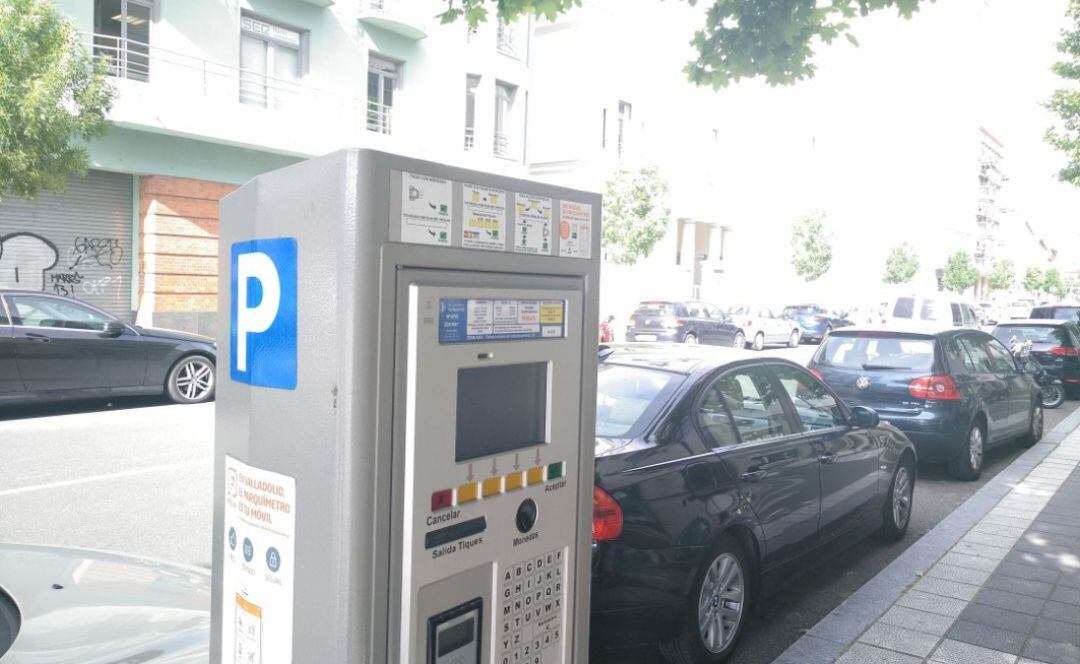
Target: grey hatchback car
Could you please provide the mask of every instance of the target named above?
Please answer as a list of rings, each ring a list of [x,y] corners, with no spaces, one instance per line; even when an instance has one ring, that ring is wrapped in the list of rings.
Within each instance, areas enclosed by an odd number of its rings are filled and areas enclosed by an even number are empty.
[[[630,318],[626,332],[626,341],[668,342],[730,346],[736,348],[744,348],[746,341],[745,332],[720,308],[710,304],[694,301],[654,301],[641,302]]]

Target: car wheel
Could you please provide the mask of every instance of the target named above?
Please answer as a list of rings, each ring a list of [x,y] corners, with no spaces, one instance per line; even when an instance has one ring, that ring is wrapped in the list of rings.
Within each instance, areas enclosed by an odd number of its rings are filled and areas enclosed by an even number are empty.
[[[1042,387],[1042,403],[1043,407],[1053,409],[1060,407],[1066,399],[1066,394],[1065,390],[1060,384],[1052,383]]]
[[[800,334],[798,330],[793,330],[789,338],[788,345],[789,348],[794,348],[798,347],[800,340]]]
[[[175,402],[185,404],[201,403],[207,401],[213,397],[216,385],[214,364],[209,358],[199,355],[193,355],[182,359],[171,370],[168,376],[166,384],[169,397]]]
[[[751,568],[742,547],[734,538],[724,536],[711,553],[706,566],[699,572],[678,634],[674,640],[661,644],[661,650],[667,659],[675,664],[705,664],[725,661],[735,649],[747,619],[752,585]]]
[[[878,532],[880,538],[886,541],[900,541],[906,533],[910,520],[912,506],[915,477],[914,465],[910,457],[905,455],[901,460],[893,476],[887,501],[883,510],[883,523]]]
[[[962,480],[971,481],[977,480],[981,474],[985,448],[985,434],[980,424],[974,423],[968,433],[966,441],[960,454],[949,462],[949,472],[955,477]]]
[[[683,338],[683,343],[686,344],[695,345],[699,343],[698,338],[694,333],[686,333]]]
[[[754,350],[759,351],[763,350],[765,343],[765,335],[761,332],[759,332],[755,335],[752,347]]]
[[[745,349],[746,345],[746,339],[745,334],[741,331],[736,333],[733,343],[733,348],[738,349]]]
[[[1024,447],[1030,447],[1040,441],[1043,435],[1044,429],[1044,411],[1042,405],[1036,404],[1033,408],[1030,416],[1028,433],[1019,438],[1020,444]]]

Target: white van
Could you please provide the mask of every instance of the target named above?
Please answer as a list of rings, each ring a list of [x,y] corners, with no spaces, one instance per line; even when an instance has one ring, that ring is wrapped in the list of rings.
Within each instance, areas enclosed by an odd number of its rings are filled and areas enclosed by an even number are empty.
[[[888,323],[930,323],[942,326],[951,326],[961,328],[979,329],[979,318],[974,305],[962,299],[943,296],[922,297],[911,295],[894,297],[885,308],[884,319]]]

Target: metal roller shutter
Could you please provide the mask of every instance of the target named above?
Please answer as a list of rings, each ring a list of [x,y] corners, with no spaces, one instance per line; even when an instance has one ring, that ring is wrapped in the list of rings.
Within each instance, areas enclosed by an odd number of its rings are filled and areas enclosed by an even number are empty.
[[[131,320],[132,242],[133,175],[91,171],[86,177],[70,179],[67,189],[63,194],[43,194],[32,201],[7,196],[0,203],[0,287],[36,290],[64,295],[88,302],[127,320]]]

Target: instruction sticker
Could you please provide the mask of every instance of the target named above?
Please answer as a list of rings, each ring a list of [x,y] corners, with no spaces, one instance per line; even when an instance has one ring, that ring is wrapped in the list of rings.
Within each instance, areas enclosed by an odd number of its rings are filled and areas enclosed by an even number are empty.
[[[561,338],[565,336],[565,300],[510,300],[447,298],[440,300],[439,327],[439,342],[443,344],[488,341],[519,340],[550,338]]]
[[[294,478],[253,467],[226,455],[225,461],[224,557],[221,622],[221,663],[226,664],[292,664],[295,511],[296,499]]]
[[[520,194],[515,194],[515,213],[516,211],[514,249],[516,253],[543,254],[550,255],[552,240],[551,232],[552,210],[552,199],[543,197]]]
[[[464,184],[462,206],[462,246],[466,248],[489,250],[503,250],[505,246],[505,235],[507,204],[506,191],[470,184]]]
[[[560,201],[560,235],[559,256],[564,257],[587,259],[591,258],[592,210],[591,205],[569,201]]]
[[[450,246],[452,185],[449,180],[404,172],[401,175],[401,241],[409,243]]]

